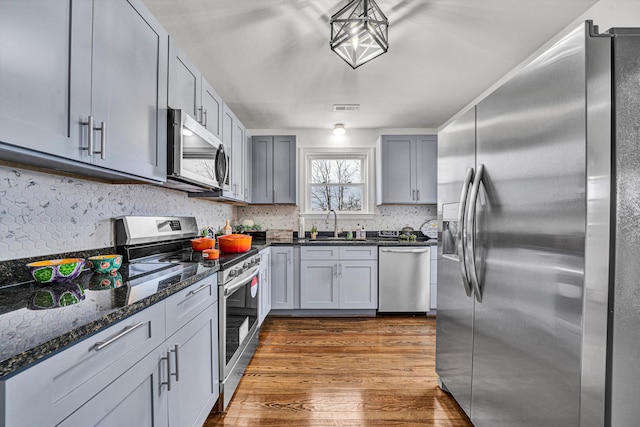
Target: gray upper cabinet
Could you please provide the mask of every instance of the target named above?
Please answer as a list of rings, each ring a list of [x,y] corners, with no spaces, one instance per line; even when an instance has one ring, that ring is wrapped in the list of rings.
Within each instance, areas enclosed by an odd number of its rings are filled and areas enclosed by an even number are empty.
[[[167,33],[139,0],[99,0],[78,2],[62,1],[33,1],[8,0],[0,2],[0,48],[3,65],[0,69],[0,86],[4,89],[0,101],[0,150],[3,158],[98,176],[112,176],[132,175],[155,181],[165,181],[166,174]]]
[[[437,135],[418,136],[414,135],[390,136],[381,136],[377,144],[377,204],[437,204]]]
[[[253,136],[252,141],[252,184],[251,189],[253,204],[296,204],[296,136]]]
[[[80,149],[77,125],[74,133],[68,131],[72,118],[79,116],[81,110],[86,115],[90,109],[89,96],[70,98],[70,80],[85,88],[90,87],[89,73],[71,76],[71,59],[81,55],[89,67],[90,41],[75,38],[69,43],[72,32],[71,19],[72,13],[72,2],[43,0],[26,2],[21,0],[3,0],[0,5],[0,86],[2,93],[0,97],[0,142],[40,151],[75,160],[81,160],[87,156]],[[76,33],[90,30],[90,22],[73,23]],[[92,9],[89,3],[75,2],[73,6],[74,10]],[[83,50],[78,45],[80,41],[84,42]]]
[[[169,46],[169,86],[168,103],[170,108],[183,110],[200,123],[218,138],[222,138],[223,101],[213,87],[179,47],[174,39],[170,37]]]
[[[226,196],[229,198],[240,201],[245,201],[244,171],[247,166],[245,154],[245,127],[226,104],[223,104],[222,135],[222,140],[226,147],[231,150],[231,163],[229,172],[230,176],[231,194]]]

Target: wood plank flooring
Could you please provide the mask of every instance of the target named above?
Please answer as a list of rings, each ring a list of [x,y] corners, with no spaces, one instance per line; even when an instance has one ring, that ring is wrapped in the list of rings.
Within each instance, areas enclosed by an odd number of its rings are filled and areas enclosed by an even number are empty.
[[[373,318],[300,318],[268,317],[261,329],[260,344],[225,414],[210,414],[203,427],[226,426],[288,426],[408,426],[472,426],[467,417],[451,397],[438,388],[435,370],[435,319],[422,316],[381,316]]]

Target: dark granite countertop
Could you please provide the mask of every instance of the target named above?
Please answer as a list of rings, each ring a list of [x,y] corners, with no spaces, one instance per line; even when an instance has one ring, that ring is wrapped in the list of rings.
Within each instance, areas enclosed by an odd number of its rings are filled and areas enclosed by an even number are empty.
[[[58,351],[158,302],[204,278],[216,273],[219,269],[218,262],[192,263],[172,276],[170,271],[163,275],[163,280],[141,288],[137,278],[135,286],[131,287],[127,276],[128,264],[123,264],[112,284],[103,288],[99,281],[105,278],[86,270],[75,280],[67,284],[62,283],[42,285],[32,281],[23,282],[26,260],[3,261],[0,294],[0,378],[18,371]],[[43,302],[51,303],[51,294],[54,298],[66,292],[69,305],[42,309]],[[122,285],[116,285],[116,278],[121,278]],[[84,258],[84,254],[66,254]],[[50,255],[49,259],[61,258]],[[11,275],[12,265],[15,273]]]
[[[85,271],[74,281],[68,284],[39,285],[31,280],[25,264],[41,259],[41,257],[0,262],[0,378],[14,373],[151,305],[217,272],[219,268],[217,263],[206,264],[194,262],[181,273],[178,279],[160,282],[156,288],[144,292],[145,298],[131,302],[127,273],[129,266],[125,263],[119,270],[123,286],[97,290],[96,282],[99,278],[90,271]],[[272,246],[365,245],[390,246],[437,246],[437,239],[409,242],[380,239],[369,237],[365,240],[325,240],[322,235],[316,240],[291,238],[269,239],[264,242],[256,242],[251,246],[259,250]],[[35,301],[43,291],[57,296],[65,292],[77,296],[78,303],[49,309],[38,308]],[[87,258],[98,254],[115,253],[113,247],[98,250],[52,255],[48,259],[75,257]]]
[[[383,239],[373,238],[368,238],[365,240],[358,240],[354,239],[350,240],[330,240],[320,237],[315,240],[307,238],[303,240],[299,240],[295,238],[285,239],[268,239],[264,242],[257,242],[251,246],[260,250],[270,246],[312,246],[325,245],[336,246],[365,245],[388,246],[437,246],[437,239],[426,240],[422,239],[415,241],[403,241]]]

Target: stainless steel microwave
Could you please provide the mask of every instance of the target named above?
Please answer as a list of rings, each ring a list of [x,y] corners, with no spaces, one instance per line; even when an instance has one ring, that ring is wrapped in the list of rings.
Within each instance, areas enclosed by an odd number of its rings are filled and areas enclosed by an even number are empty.
[[[168,132],[167,181],[166,186],[192,192],[212,190],[231,190],[229,179],[230,157],[230,150],[216,137],[203,126],[183,111],[176,109],[169,109],[168,116]]]

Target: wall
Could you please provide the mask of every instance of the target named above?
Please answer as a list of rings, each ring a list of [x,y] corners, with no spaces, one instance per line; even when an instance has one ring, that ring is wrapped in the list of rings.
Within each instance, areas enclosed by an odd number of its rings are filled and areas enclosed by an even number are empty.
[[[482,100],[498,88],[538,56],[585,21],[590,20],[599,27],[599,32],[603,33],[607,30],[613,27],[640,27],[640,0],[601,0],[583,14],[576,18],[573,22],[530,55],[530,56],[508,73],[471,101],[457,113],[438,128],[442,129]]]
[[[296,135],[298,148],[305,147],[333,147],[338,150],[342,147],[375,147],[376,141],[380,135],[416,134],[435,134],[438,130],[427,128],[420,129],[347,129],[346,135],[339,137],[333,136],[330,129],[256,129],[247,131],[252,135]],[[339,228],[355,230],[357,224],[364,225],[367,230],[398,230],[408,225],[417,230],[425,221],[436,217],[436,205],[394,205],[392,206],[376,206],[374,218],[363,219],[348,219],[339,216]],[[252,206],[238,208],[238,219],[252,219],[256,223],[267,229],[289,229],[297,231],[299,210],[297,206]],[[324,224],[324,219],[318,220],[305,219],[305,227],[307,232],[315,222],[320,231],[333,231],[333,218],[328,224]]]
[[[225,219],[234,219],[235,207],[221,203],[188,198],[186,193],[143,184],[109,184],[27,170],[0,164],[0,261],[51,254],[109,247],[114,245],[112,218],[125,215],[195,216],[199,227],[209,225],[217,227],[224,225]]]

